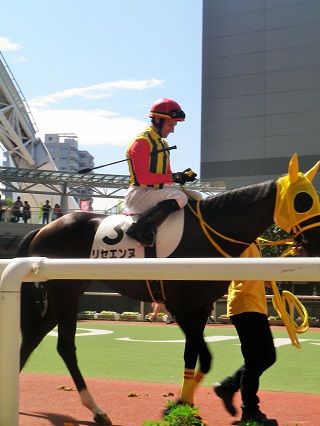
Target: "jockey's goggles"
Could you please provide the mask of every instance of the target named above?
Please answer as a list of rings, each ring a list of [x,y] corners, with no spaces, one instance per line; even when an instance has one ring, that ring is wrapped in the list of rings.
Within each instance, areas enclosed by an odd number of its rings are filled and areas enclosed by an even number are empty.
[[[168,115],[172,118],[175,119],[185,119],[185,115],[184,111],[176,109],[169,111]]]

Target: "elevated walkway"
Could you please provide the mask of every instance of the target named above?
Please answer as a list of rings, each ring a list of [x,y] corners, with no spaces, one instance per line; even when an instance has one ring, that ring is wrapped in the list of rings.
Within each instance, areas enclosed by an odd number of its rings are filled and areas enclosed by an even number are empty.
[[[128,175],[116,175],[89,173],[87,174],[81,174],[62,171],[57,171],[34,169],[21,169],[0,167],[0,182],[6,186],[13,192],[20,192],[33,194],[38,192],[37,187],[41,181],[41,194],[56,195],[78,196],[79,194],[74,191],[81,187],[81,194],[84,196],[90,196],[104,198],[110,198],[123,199],[130,182]],[[224,190],[224,186],[208,182],[201,182],[197,180],[195,182],[186,184],[186,189],[196,189],[205,195],[203,196],[213,195]],[[12,184],[12,182],[18,183],[19,187]]]

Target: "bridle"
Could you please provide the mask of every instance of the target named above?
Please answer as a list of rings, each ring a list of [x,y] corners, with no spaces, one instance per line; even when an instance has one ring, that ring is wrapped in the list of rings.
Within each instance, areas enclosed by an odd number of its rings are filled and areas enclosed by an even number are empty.
[[[296,242],[301,243],[306,243],[308,242],[304,235],[304,232],[310,229],[317,228],[315,227],[320,227],[320,215],[313,215],[305,219],[300,221],[292,226],[292,230],[291,233],[292,237]],[[311,222],[315,217],[319,219],[317,220],[319,221]]]

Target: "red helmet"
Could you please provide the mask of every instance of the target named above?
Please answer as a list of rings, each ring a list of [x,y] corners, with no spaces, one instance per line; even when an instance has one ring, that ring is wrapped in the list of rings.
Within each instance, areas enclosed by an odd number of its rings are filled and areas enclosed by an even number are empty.
[[[162,98],[158,100],[152,105],[149,115],[149,117],[171,118],[177,121],[184,121],[185,119],[185,114],[181,109],[181,108],[178,103],[177,103],[173,100],[166,98]]]

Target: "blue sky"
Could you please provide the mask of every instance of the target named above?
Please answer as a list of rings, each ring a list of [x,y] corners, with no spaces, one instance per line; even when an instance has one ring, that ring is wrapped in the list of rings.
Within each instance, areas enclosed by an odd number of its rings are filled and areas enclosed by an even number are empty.
[[[174,172],[190,167],[199,174],[200,170],[201,71],[202,31],[202,2],[198,0],[168,1],[155,2],[148,0],[41,0],[6,2],[1,6],[0,49],[27,101],[39,130],[37,136],[44,140],[44,133],[75,133],[78,137],[79,149],[88,150],[95,158],[96,166],[123,159],[127,143],[149,123],[148,112],[153,102],[160,97],[174,98],[186,113],[187,121],[176,126],[175,134],[168,137],[168,145],[177,145],[178,149],[171,153],[171,164]],[[99,172],[110,174],[128,174],[126,162],[99,170]]]

